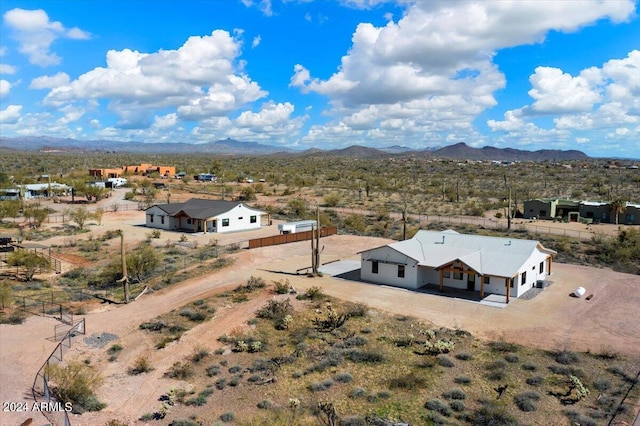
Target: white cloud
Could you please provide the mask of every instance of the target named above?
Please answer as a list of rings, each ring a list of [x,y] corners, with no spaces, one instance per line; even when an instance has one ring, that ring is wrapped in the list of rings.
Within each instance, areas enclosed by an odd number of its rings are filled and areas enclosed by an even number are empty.
[[[255,37],[254,38],[252,42],[252,48],[255,48],[260,44],[261,40],[261,36],[259,35]]]
[[[241,72],[240,67],[236,62],[240,54],[241,42],[226,31],[216,30],[210,36],[192,36],[178,50],[162,50],[152,53],[143,53],[127,49],[120,51],[111,50],[107,54],[107,66],[93,69],[66,85],[54,87],[44,99],[46,105],[57,106],[72,102],[103,99],[110,100],[109,108],[120,116],[120,125],[131,128],[138,127],[142,128],[150,125],[151,111],[155,108],[174,107],[180,119],[194,120],[227,114],[266,95],[259,85]]]
[[[270,0],[260,0],[256,2],[249,0],[240,0],[247,8],[256,6],[265,16],[273,16],[272,1]]]
[[[12,75],[16,73],[17,72],[17,68],[14,66],[6,64],[0,63],[0,74],[7,74]]]
[[[0,97],[4,97],[8,95],[10,91],[12,86],[10,82],[6,80],[2,79],[0,81]]]
[[[28,56],[30,63],[44,67],[59,64],[62,59],[55,53],[50,51],[52,43],[57,39],[63,37],[74,39],[86,39],[90,38],[90,34],[76,27],[67,30],[59,21],[51,21],[45,11],[41,9],[33,10],[27,10],[19,8],[15,8],[6,12],[3,16],[5,24],[11,29],[13,38],[17,40],[20,46],[19,51]]]
[[[52,76],[43,76],[33,79],[29,87],[31,89],[52,89],[61,86],[69,85],[70,79],[67,73],[60,72]]]
[[[531,108],[536,113],[568,113],[573,112],[588,111],[592,109],[593,105],[600,101],[600,97],[597,88],[589,79],[582,76],[574,77],[557,68],[545,67],[538,67],[530,78],[531,83],[533,88],[527,93],[535,100]],[[593,72],[588,72],[585,74],[598,74]]]
[[[295,108],[294,105],[288,102],[282,103],[275,103],[269,100],[258,112],[244,111],[233,122],[234,127],[226,133],[231,137],[248,139],[252,140],[269,139],[276,142],[280,139],[283,143],[285,137],[299,132],[307,117],[292,117]]]
[[[10,105],[5,109],[0,111],[0,122],[4,124],[12,124],[18,121],[22,107],[21,105]]]
[[[155,116],[153,127],[157,129],[164,129],[176,126],[177,120],[177,114],[171,113],[164,116]]]
[[[618,22],[629,18],[635,9],[633,1],[603,2],[573,1],[569,2],[501,1],[462,1],[427,1],[410,4],[401,20],[377,27],[369,23],[359,23],[352,36],[352,45],[342,58],[335,73],[326,79],[317,78],[302,64],[295,65],[289,86],[298,88],[304,93],[314,92],[328,97],[334,121],[324,126],[316,126],[311,129],[305,140],[335,140],[336,134],[350,134],[348,130],[369,130],[366,135],[391,141],[411,138],[417,145],[429,141],[442,141],[452,137],[468,138],[478,136],[472,122],[486,109],[496,105],[494,93],[505,86],[505,79],[492,60],[498,49],[542,41],[550,30],[570,32],[604,18]],[[598,91],[593,91],[598,73],[586,72],[571,80],[573,90],[581,89],[580,93],[572,92],[573,98],[563,98],[566,110],[578,110],[586,103],[594,104],[599,99]],[[548,80],[541,80],[535,95],[540,98],[536,106],[541,111],[560,106],[556,99],[551,99],[551,91],[543,91]],[[503,122],[492,121],[492,127],[506,131],[525,126],[521,119],[511,115]],[[350,7],[374,8],[379,2],[375,0],[355,0],[346,2]]]

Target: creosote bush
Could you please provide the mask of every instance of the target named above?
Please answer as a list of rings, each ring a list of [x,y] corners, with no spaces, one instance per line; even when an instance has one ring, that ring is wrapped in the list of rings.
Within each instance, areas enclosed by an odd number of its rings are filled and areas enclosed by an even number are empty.
[[[152,371],[154,369],[149,361],[148,357],[141,355],[135,361],[133,365],[128,370],[129,375],[137,375],[148,372]]]
[[[99,411],[107,405],[102,403],[97,400],[94,392],[103,380],[98,370],[94,367],[81,362],[72,361],[65,366],[55,364],[49,366],[47,373],[48,373],[53,394],[63,403],[72,402],[74,412],[80,413],[84,411]]]

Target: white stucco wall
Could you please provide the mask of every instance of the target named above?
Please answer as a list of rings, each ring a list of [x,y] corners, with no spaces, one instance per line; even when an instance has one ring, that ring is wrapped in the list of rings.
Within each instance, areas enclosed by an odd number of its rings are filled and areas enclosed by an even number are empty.
[[[512,297],[518,297],[527,291],[536,286],[537,281],[546,279],[548,265],[546,261],[548,255],[537,250],[535,250],[519,270],[517,279],[511,294]],[[544,269],[542,273],[539,272],[539,264],[544,261]],[[522,273],[526,271],[526,282],[522,283]]]
[[[216,225],[217,227],[215,232],[223,233],[257,229],[261,228],[261,222],[260,211],[248,208],[242,204],[240,204],[229,211],[217,217]],[[224,219],[228,219],[229,223],[228,226],[223,226]],[[255,223],[251,223],[250,217],[255,215]]]
[[[365,281],[394,286],[411,289],[415,289],[419,288],[418,272],[419,268],[416,265],[416,261],[388,247],[381,247],[361,254],[361,279]],[[398,277],[398,264],[405,264],[405,274],[404,278]],[[373,260],[378,260],[378,274],[372,272]]]
[[[163,210],[156,206],[153,206],[145,211],[146,221],[146,226],[151,228],[155,228],[168,230],[171,229],[171,218]],[[164,217],[164,225],[162,222],[162,217]],[[153,216],[153,222],[151,221]]]

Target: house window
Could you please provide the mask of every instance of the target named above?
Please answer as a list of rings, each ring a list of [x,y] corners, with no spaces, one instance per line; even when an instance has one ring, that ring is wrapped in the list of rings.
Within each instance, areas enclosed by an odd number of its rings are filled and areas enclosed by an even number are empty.
[[[526,271],[521,274],[521,285],[524,285],[526,283],[526,279],[527,275]]]
[[[635,218],[636,217],[632,214],[627,214],[625,217],[626,221],[630,223],[633,223]]]
[[[539,273],[543,273],[544,271],[544,261],[542,262],[540,262],[539,267]]]
[[[459,271],[454,271],[453,275],[453,279],[458,280],[462,280],[463,278],[463,273]]]
[[[373,261],[372,264],[372,273],[374,274],[378,274],[378,269],[379,263],[377,261]]]
[[[490,284],[490,277],[488,276],[484,276],[483,279],[484,284],[488,284],[486,285]]]
[[[222,219],[222,226],[225,227],[229,226],[229,220],[227,217],[226,219]]]
[[[255,215],[251,216],[250,217],[250,223],[256,223],[257,221],[257,216]]]
[[[192,219],[190,218],[187,219],[187,224],[190,224],[188,225],[192,224]]]
[[[398,269],[397,276],[400,278],[404,278],[405,276],[405,266],[403,265],[398,265]]]
[[[243,217],[238,217],[238,220],[243,220]]]
[[[509,283],[509,287],[512,288],[514,287],[514,280],[515,282],[514,278],[510,278]]]
[[[444,279],[445,278],[450,278],[451,276],[451,272],[449,271],[444,271],[442,275]]]
[[[164,224],[165,222],[165,216],[160,216],[161,218],[161,224]]]
[[[540,210],[540,216],[543,217],[547,216],[547,211],[545,210]]]
[[[154,221],[154,215],[152,214],[149,215],[150,221],[150,223],[153,223]]]

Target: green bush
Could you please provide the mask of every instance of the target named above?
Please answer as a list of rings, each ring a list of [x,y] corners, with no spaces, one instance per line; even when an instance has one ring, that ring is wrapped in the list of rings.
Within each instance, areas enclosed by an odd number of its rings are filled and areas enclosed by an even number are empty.
[[[99,411],[106,405],[101,403],[96,398],[94,392],[103,380],[98,370],[94,367],[81,362],[70,361],[65,367],[57,364],[50,365],[47,371],[51,382],[56,385],[52,390],[53,394],[63,403],[69,402],[73,404],[74,410],[80,413],[84,411]]]
[[[514,398],[514,401],[520,410],[526,412],[531,412],[536,410],[537,408],[535,401],[538,401],[540,399],[540,395],[536,392],[531,391],[528,391],[517,394]]]
[[[533,376],[526,379],[526,383],[531,386],[539,386],[544,383],[544,378],[540,376]]]
[[[462,384],[467,385],[471,383],[473,381],[467,376],[459,376],[454,379],[454,382],[458,384]]]
[[[430,400],[425,403],[424,407],[429,410],[434,411],[442,415],[447,417],[451,416],[452,412],[449,406],[440,399],[435,398]]]
[[[454,357],[460,360],[464,360],[465,361],[473,359],[473,355],[471,353],[467,352],[461,352],[457,354]]]
[[[169,378],[184,380],[192,376],[193,375],[193,371],[190,365],[185,363],[177,362],[172,365],[172,366],[164,375]]]
[[[465,392],[458,388],[456,388],[443,392],[442,397],[446,399],[458,400],[462,400],[466,399],[466,395]]]

